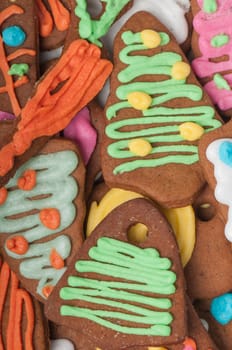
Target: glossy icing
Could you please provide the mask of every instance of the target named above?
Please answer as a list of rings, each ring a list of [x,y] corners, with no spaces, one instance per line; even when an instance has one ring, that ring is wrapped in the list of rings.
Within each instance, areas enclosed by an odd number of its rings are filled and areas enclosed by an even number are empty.
[[[60,151],[60,152],[36,156],[23,165],[17,172],[7,185],[8,193],[7,199],[0,208],[1,232],[9,236],[5,246],[5,250],[10,257],[17,259],[25,259],[20,264],[19,268],[22,275],[29,279],[38,279],[37,293],[44,298],[43,289],[47,284],[54,286],[60,278],[66,269],[66,266],[58,269],[51,266],[50,255],[53,249],[55,248],[60,257],[64,260],[69,257],[71,250],[71,242],[69,237],[65,233],[54,238],[53,235],[62,231],[71,225],[76,215],[76,208],[73,202],[78,193],[78,186],[74,178],[70,175],[76,168],[78,164],[78,160],[76,154],[71,151]],[[17,189],[18,179],[24,174],[26,169],[34,169],[36,172],[36,185],[28,191]],[[41,220],[41,213],[46,208],[53,208],[59,212],[60,218],[60,224],[54,226],[46,225]],[[24,252],[19,254],[18,250],[9,248],[17,246],[17,240],[13,245],[9,245],[9,239],[17,238],[17,231],[29,244],[29,248]],[[12,219],[12,216],[29,213],[25,217]],[[47,241],[43,243],[36,242],[43,238],[47,238]]]
[[[214,166],[214,174],[216,181],[215,194],[215,198],[221,203],[228,205],[228,215],[227,222],[225,226],[225,234],[228,240],[232,242],[232,202],[231,189],[232,167],[232,139],[224,138],[213,141],[207,148],[206,155],[208,159]]]

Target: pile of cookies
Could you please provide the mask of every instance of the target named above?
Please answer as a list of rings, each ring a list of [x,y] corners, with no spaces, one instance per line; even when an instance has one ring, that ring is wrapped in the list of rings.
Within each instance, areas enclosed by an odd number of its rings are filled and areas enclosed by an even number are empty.
[[[232,350],[232,197],[230,193],[232,172],[232,64],[230,59],[232,34],[232,0],[33,0],[1,0],[0,5],[0,321],[0,350],[117,350],[122,349],[145,350]]]

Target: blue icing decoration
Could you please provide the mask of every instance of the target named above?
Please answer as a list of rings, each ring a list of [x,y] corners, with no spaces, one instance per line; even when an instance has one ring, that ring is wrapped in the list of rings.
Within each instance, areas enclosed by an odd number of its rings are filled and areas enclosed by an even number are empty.
[[[222,142],[219,148],[219,157],[222,162],[231,167],[232,167],[232,142],[228,141],[223,141],[225,142]]]
[[[2,33],[3,42],[7,45],[11,47],[17,47],[23,44],[26,38],[26,33],[18,26],[10,26],[6,28],[5,28]]]
[[[216,320],[218,322],[222,325],[225,325],[232,321],[232,293],[227,293],[213,299],[211,303],[210,310],[212,315]]]

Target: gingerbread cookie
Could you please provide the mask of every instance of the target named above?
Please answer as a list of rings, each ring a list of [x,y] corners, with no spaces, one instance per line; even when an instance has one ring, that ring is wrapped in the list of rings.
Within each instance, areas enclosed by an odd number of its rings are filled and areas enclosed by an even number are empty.
[[[28,99],[31,95],[31,91],[38,77],[38,54],[37,23],[34,2],[29,3],[25,0],[19,0],[13,2],[8,0],[1,0],[0,5],[0,27],[1,31],[0,42],[0,101],[0,111],[8,112],[17,117],[19,116],[22,108],[26,103]]]
[[[69,262],[81,246],[83,239],[82,228],[85,212],[84,201],[84,182],[85,170],[78,152],[74,144],[70,141],[59,139],[53,139],[48,142],[38,155],[32,158],[19,169],[7,185],[1,189],[1,193],[6,193],[5,200],[1,202],[0,209],[1,232],[0,237],[2,252],[6,260],[17,274],[27,289],[41,301],[45,302],[58,281],[66,270]]]
[[[181,50],[167,30],[151,15],[141,12],[133,16],[125,25],[116,38],[114,50],[115,60],[114,70],[111,77],[111,93],[106,106],[106,117],[107,123],[102,148],[102,166],[104,179],[109,187],[120,187],[141,193],[151,198],[165,207],[180,207],[190,204],[205,182],[199,162],[198,151],[198,141],[202,134],[222,125],[209,100],[194,76]]]
[[[17,167],[16,162],[22,163],[23,154],[31,147],[33,142],[37,143],[45,136],[51,136],[64,129],[76,114],[80,110],[97,94],[112,70],[112,65],[109,61],[102,59],[100,49],[84,40],[73,41],[54,67],[47,72],[36,86],[35,92],[33,96],[22,110],[19,123],[11,141],[4,146],[0,151],[0,186],[4,185],[15,170],[14,168],[10,174],[7,173],[15,166]]]
[[[25,349],[42,350],[48,350],[49,346],[48,333],[48,324],[42,312],[41,306],[38,301],[31,297],[29,293],[22,287],[16,275],[10,268],[6,262],[0,257],[0,299],[1,309],[0,318],[1,322],[0,337],[1,350],[21,350]]]
[[[227,350],[231,350],[232,338],[232,322],[230,321],[226,323],[222,323],[217,320],[214,316],[211,311],[213,300],[211,299],[204,300],[200,300],[196,303],[195,303],[198,314],[204,319],[205,319],[208,325],[208,331],[214,341],[217,345],[219,349]],[[223,315],[224,311],[227,316],[227,320],[230,319],[231,321],[231,295],[228,307],[226,311],[226,309],[222,307],[223,304],[225,305],[228,303],[221,303],[220,310],[217,315],[220,320],[220,315]],[[223,294],[220,299],[222,300],[225,298]],[[219,302],[217,298],[216,303]]]
[[[232,162],[231,164],[232,144],[232,122],[230,121],[218,129],[204,136],[200,143],[199,152],[202,166],[207,180],[210,186],[214,191],[215,198],[219,202],[220,206],[218,207],[225,225],[225,234],[228,240],[232,242],[231,225],[231,203],[230,188],[231,170]]]
[[[216,0],[192,0],[193,22],[193,26],[194,30],[193,34],[192,47],[195,58],[192,63],[193,68],[196,74],[203,84],[205,90],[211,98],[214,103],[223,115],[231,117],[232,115],[232,104],[231,100],[232,94],[231,90],[232,84],[231,45],[231,36],[232,34],[231,25],[232,13],[231,15],[232,1]]]
[[[185,274],[188,293],[192,300],[211,298],[215,297],[230,290],[232,283],[232,273],[231,269],[232,261],[232,254],[231,245],[225,237],[224,232],[224,224],[218,212],[218,204],[214,197],[212,190],[207,186],[194,203],[196,215],[196,242],[192,256],[185,269]]]
[[[167,0],[161,1],[154,3],[154,0],[133,0],[133,4],[131,8],[120,18],[115,22],[109,30],[107,34],[103,38],[103,43],[108,50],[112,53],[113,49],[113,43],[116,36],[119,31],[129,18],[136,13],[140,11],[145,11],[155,16],[166,27],[174,35],[176,39],[179,44],[183,44],[188,41],[189,36],[189,28],[191,25],[186,16],[190,11],[190,0],[177,1],[179,0]]]
[[[110,213],[94,231],[84,243],[69,269],[55,289],[46,307],[46,315],[52,320],[84,333],[86,337],[98,342],[98,347],[118,349],[122,346],[126,347],[144,345],[158,346],[182,341],[186,334],[185,297],[184,291],[185,287],[182,270],[177,247],[172,231],[166,221],[155,207],[148,201],[144,199],[136,199],[123,204]],[[132,243],[128,238],[128,231],[139,223],[147,228],[147,235],[142,243]],[[153,271],[151,276],[150,266]]]

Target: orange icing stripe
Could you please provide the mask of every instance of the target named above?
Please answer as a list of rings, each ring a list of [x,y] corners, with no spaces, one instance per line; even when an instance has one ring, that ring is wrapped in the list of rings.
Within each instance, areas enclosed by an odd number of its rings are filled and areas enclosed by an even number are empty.
[[[8,64],[9,58],[6,57],[2,38],[0,35],[0,70],[1,70],[4,77],[5,82],[5,86],[0,89],[0,93],[2,93],[7,92],[12,106],[13,113],[14,113],[16,117],[20,115],[21,109],[14,90],[15,87],[18,87],[24,84],[29,80],[27,79],[21,79],[15,83],[14,84],[13,78],[8,72],[10,68]],[[12,5],[7,8],[1,12],[0,13],[0,25],[7,19],[11,16],[16,14],[20,14],[24,13],[24,10],[20,7],[16,5]]]
[[[2,334],[2,330],[0,328],[0,350],[23,350],[24,348],[27,350],[33,350],[33,332],[35,325],[35,318],[33,304],[30,295],[24,290],[18,288],[19,282],[17,277],[15,273],[11,271],[9,267],[4,261],[3,265],[0,259],[0,268],[1,266],[0,275],[0,323],[2,326],[3,311],[7,293],[8,288],[11,287],[10,296],[10,301],[9,316],[7,328],[6,339],[6,348],[3,344]],[[21,326],[23,311],[23,303],[24,301],[27,318],[27,327],[25,333],[25,344],[23,345],[22,341]]]
[[[19,49],[17,50],[11,54],[10,53],[7,57],[7,61],[10,61],[15,59],[21,56],[25,55],[34,56],[36,55],[36,51],[31,49]]]
[[[11,103],[13,111],[13,114],[14,112],[15,116],[19,116],[21,109],[19,105],[18,101],[15,94],[14,88],[14,84],[12,76],[8,74],[9,68],[5,54],[3,43],[1,36],[0,37],[0,67],[3,74],[5,80],[5,84],[6,90],[8,93]]]
[[[18,344],[22,344],[21,328],[21,324],[23,308],[22,307],[24,302],[27,318],[27,327],[25,333],[25,349],[28,350],[34,350],[33,341],[33,333],[35,321],[34,312],[32,301],[30,296],[25,290],[19,289],[18,289],[16,293],[16,301],[15,320],[14,327],[15,331],[14,336],[14,350],[18,350]]]
[[[0,323],[2,327],[3,311],[3,310],[7,293],[8,286],[10,277],[10,271],[9,266],[5,263],[2,264],[2,260],[1,262],[0,279],[0,287],[1,285],[0,292]],[[2,331],[0,328],[0,350],[4,350],[2,335]]]
[[[10,302],[9,317],[7,329],[7,349],[14,349],[13,345],[14,339],[14,324],[15,319],[16,299],[16,292],[18,288],[18,284],[19,284],[18,280],[15,274],[11,271],[11,287]],[[18,344],[18,349],[16,350],[20,350],[22,349],[22,345]]]
[[[8,7],[7,8],[0,12],[0,24],[1,26],[3,22],[11,16],[14,15],[19,14],[23,14],[24,12],[24,10],[20,7],[16,5],[12,5]]]
[[[23,76],[19,79],[14,83],[13,82],[13,87],[19,87],[23,85],[28,82],[28,78],[25,76]],[[8,91],[7,87],[1,87],[0,89],[0,93],[3,93]]]
[[[5,187],[1,187],[3,188],[0,188],[0,205],[4,204],[7,198],[8,194],[7,189]]]
[[[48,0],[54,19],[56,26],[59,31],[63,31],[67,30],[70,24],[70,14],[69,12],[59,0]]]
[[[50,35],[53,29],[53,20],[49,12],[46,8],[42,0],[36,0],[36,3],[38,8],[39,26],[40,35],[43,37],[46,37]]]
[[[112,70],[112,65],[110,61],[100,58],[101,52],[98,47],[83,40],[79,39],[72,42],[56,65],[45,77],[38,85],[36,93],[27,103],[22,110],[20,122],[18,124],[18,130],[15,134],[12,142],[4,146],[0,152],[0,176],[4,176],[12,167],[14,163],[14,156],[22,154],[29,148],[33,140],[42,136],[51,136],[55,134],[66,127],[79,110],[81,110],[101,89]],[[56,92],[52,93],[62,81],[66,83]]]

